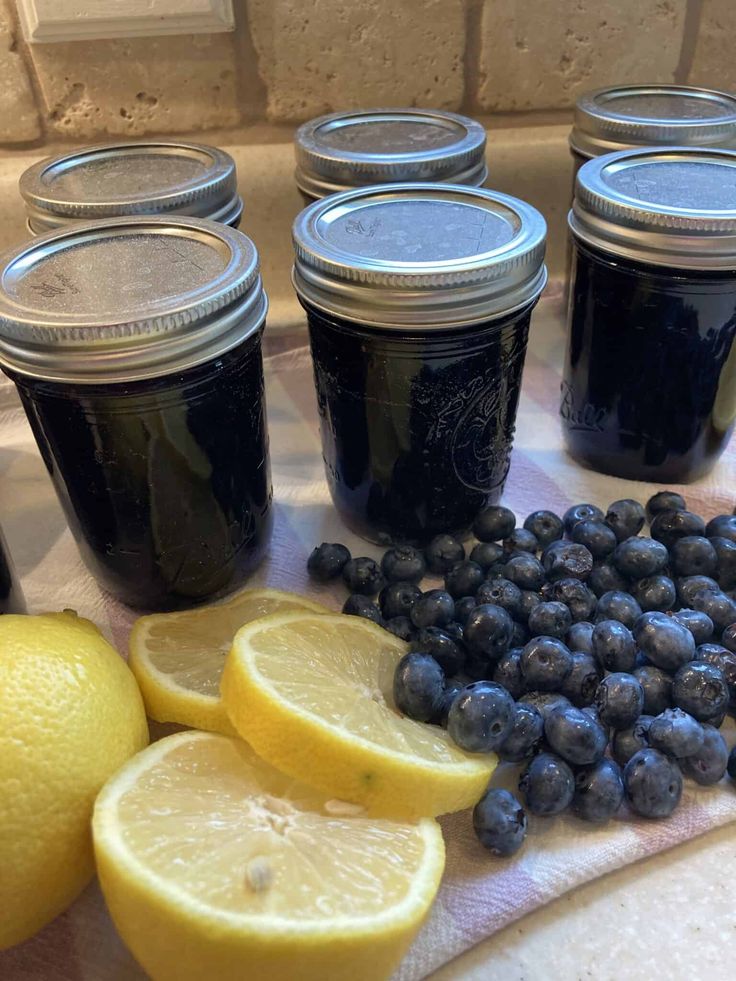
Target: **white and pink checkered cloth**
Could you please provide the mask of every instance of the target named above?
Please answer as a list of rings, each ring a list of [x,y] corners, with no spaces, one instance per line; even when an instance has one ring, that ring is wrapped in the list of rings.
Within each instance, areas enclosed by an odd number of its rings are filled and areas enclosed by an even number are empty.
[[[669,821],[647,822],[623,813],[604,828],[589,827],[571,817],[532,820],[525,848],[512,860],[494,859],[477,844],[468,811],[441,820],[447,845],[447,866],[440,892],[429,919],[397,973],[394,981],[418,981],[463,951],[520,916],[584,882],[736,819],[736,783],[703,790],[688,781],[682,804]],[[250,583],[302,591],[337,609],[344,599],[340,588],[318,590],[306,579],[305,562],[310,549],[321,541],[345,541],[356,554],[377,554],[373,548],[348,534],[331,508],[323,474],[309,351],[303,346],[266,358],[266,375],[276,514],[272,554]],[[123,652],[133,615],[101,592],[81,564],[11,384],[0,383],[0,513],[32,613],[71,606],[100,625]],[[588,501],[603,506],[616,498],[633,497],[645,502],[653,486],[601,476],[577,466],[562,450],[557,413],[560,369],[564,343],[557,301],[551,297],[541,302],[533,318],[513,459],[504,500],[520,517],[542,506],[561,512],[574,502]],[[138,981],[144,977],[115,934],[95,885],[65,914],[29,942],[0,956],[0,977],[5,981]],[[732,445],[709,478],[681,489],[693,510],[707,516],[731,511],[736,501],[736,445]],[[512,790],[517,770],[500,767],[493,781]],[[736,739],[732,721],[723,729],[731,745]]]

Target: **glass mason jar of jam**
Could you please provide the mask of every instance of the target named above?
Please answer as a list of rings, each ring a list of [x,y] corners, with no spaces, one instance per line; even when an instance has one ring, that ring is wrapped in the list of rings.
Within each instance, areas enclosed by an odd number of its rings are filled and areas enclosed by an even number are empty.
[[[661,483],[691,481],[710,471],[729,440],[736,416],[736,164],[735,151],[686,148],[624,151],[592,159],[578,171],[574,204],[569,217],[574,250],[569,308],[569,332],[561,401],[562,427],[570,454],[593,469],[621,477]]]
[[[306,203],[330,194],[362,186],[410,181],[436,181],[482,186],[488,176],[485,159],[486,131],[480,123],[459,114],[437,110],[403,109],[377,109],[372,110],[340,112],[316,118],[300,126],[295,135],[296,182]]]
[[[238,193],[235,161],[228,153],[215,147],[183,142],[146,142],[110,143],[75,149],[65,154],[45,159],[28,168],[20,178],[20,192],[25,202],[29,231],[37,234],[63,227],[75,222],[138,215],[187,216],[205,218],[238,227],[243,209],[243,202]]]
[[[262,558],[270,535],[271,488],[260,342],[267,304],[260,280],[256,247],[241,233],[223,224],[192,218],[169,219],[137,217],[84,223],[40,237],[5,256],[0,277],[0,365],[16,385],[39,448],[85,562],[103,587],[127,604],[144,609],[176,608],[219,596],[237,587]]]
[[[2,530],[0,528],[0,614],[16,613],[25,613],[26,609],[23,596]]]
[[[546,282],[544,255],[546,227],[542,216],[529,204],[499,193],[463,186],[430,183],[389,185],[345,192],[314,203],[297,217],[294,227],[295,252],[294,285],[307,313],[327,479],[336,508],[350,528],[370,541],[423,543],[442,531],[464,535],[481,509],[500,498],[508,470],[531,312]]]

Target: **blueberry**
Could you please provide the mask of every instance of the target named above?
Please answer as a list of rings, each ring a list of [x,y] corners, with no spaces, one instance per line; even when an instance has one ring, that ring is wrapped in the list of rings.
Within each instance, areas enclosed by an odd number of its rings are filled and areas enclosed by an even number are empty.
[[[539,710],[533,705],[521,701],[516,704],[511,730],[497,751],[499,758],[506,762],[517,763],[533,756],[538,750],[541,744],[544,732],[544,718]]]
[[[441,534],[434,537],[426,547],[424,553],[427,567],[431,573],[443,575],[459,562],[463,561],[465,557],[465,550],[461,542],[449,534]]]
[[[445,590],[433,589],[424,593],[416,600],[411,609],[410,616],[415,626],[419,628],[431,626],[436,626],[440,627],[452,621],[454,616],[454,600]]]
[[[672,706],[672,679],[670,675],[654,665],[645,665],[635,669],[633,675],[642,687],[644,698],[643,710],[647,715],[656,716]]]
[[[631,629],[642,613],[641,608],[636,600],[627,592],[615,591],[610,591],[599,598],[595,614],[595,623],[607,620],[616,620]]]
[[[679,602],[684,606],[690,606],[693,599],[700,591],[709,591],[713,593],[719,593],[721,588],[714,578],[704,576],[679,577],[676,582],[677,593]]]
[[[519,604],[517,609],[514,615],[522,622],[528,622],[529,617],[533,609],[543,601],[540,593],[529,590],[521,590]]]
[[[631,593],[637,601],[644,612],[653,611],[663,612],[672,609],[676,602],[676,590],[674,582],[668,577],[663,575],[654,575],[634,582],[630,588]]]
[[[708,643],[713,635],[714,626],[712,621],[705,613],[685,608],[683,608],[672,614],[672,618],[685,627],[690,631],[697,646],[698,645]]]
[[[356,557],[346,562],[342,571],[342,577],[345,584],[351,592],[369,596],[375,596],[383,586],[384,582],[380,567],[374,560],[368,557]]]
[[[470,560],[478,564],[485,572],[504,558],[504,554],[502,546],[494,542],[480,542],[475,545],[470,554]]]
[[[637,536],[643,527],[646,519],[644,508],[637,501],[630,499],[624,499],[613,502],[609,507],[604,519],[606,523],[613,531],[618,542],[623,542],[626,538]]]
[[[535,536],[529,531],[523,528],[516,528],[511,533],[503,542],[504,554],[509,558],[512,554],[521,553],[526,553],[535,554],[539,549],[539,544]]]
[[[728,774],[732,780],[736,781],[736,745],[731,750],[728,758],[727,769]]]
[[[464,665],[465,657],[464,652],[455,640],[448,635],[443,629],[431,626],[419,629],[411,642],[410,651],[425,653],[433,657],[440,666],[447,677],[452,677],[461,671]]]
[[[538,510],[527,516],[524,522],[524,528],[534,534],[538,542],[540,548],[544,548],[552,542],[563,538],[564,528],[561,518],[553,512],[546,510]]]
[[[563,639],[572,623],[572,619],[569,608],[561,602],[552,601],[539,603],[530,614],[528,622],[529,630],[532,635],[544,635]]]
[[[666,490],[657,493],[648,500],[646,506],[646,516],[648,521],[653,521],[656,516],[663,511],[678,510],[686,510],[687,506],[685,500],[680,494]]]
[[[702,589],[692,597],[691,606],[695,609],[708,615],[712,621],[717,632],[721,632],[732,623],[736,621],[736,602],[729,596],[722,592],[713,592],[709,589]]]
[[[412,639],[414,632],[413,624],[408,616],[396,616],[388,620],[383,624],[387,630],[396,636],[400,639],[408,642]]]
[[[567,510],[563,516],[563,525],[566,533],[570,534],[577,523],[586,520],[594,520],[598,521],[603,520],[604,516],[602,511],[597,506],[586,503],[574,505]]]
[[[680,758],[693,755],[698,752],[704,742],[704,730],[702,725],[690,715],[678,708],[671,708],[663,711],[652,722],[649,727],[648,738],[650,745],[664,753],[674,757]]]
[[[576,707],[583,707],[592,703],[599,683],[603,675],[603,671],[598,662],[592,654],[579,651],[572,651],[573,662],[571,671],[563,683],[561,691]]]
[[[624,800],[624,789],[622,773],[618,765],[610,759],[602,759],[593,765],[578,771],[575,776],[575,791],[571,805],[572,812],[581,819],[598,824],[604,823],[616,814]]]
[[[307,569],[311,578],[318,582],[327,582],[339,577],[345,565],[351,558],[350,552],[344,545],[337,543],[323,543],[312,550],[307,562]]]
[[[716,552],[717,561],[716,569],[713,575],[722,590],[732,590],[736,585],[736,543],[724,537],[715,536],[708,539]]]
[[[435,724],[446,728],[450,709],[454,700],[460,692],[465,687],[464,683],[455,680],[451,680],[446,683],[442,698],[442,703],[438,713],[431,721]]]
[[[643,692],[640,684],[630,673],[616,672],[608,675],[601,681],[596,692],[594,704],[604,725],[610,726],[616,729],[624,729],[630,727],[643,712]]]
[[[525,683],[530,690],[551,691],[559,691],[572,669],[573,659],[570,651],[559,639],[542,636],[533,638],[525,645],[521,657],[521,665]]]
[[[545,585],[542,590],[542,594],[545,600],[561,602],[567,606],[574,622],[590,620],[594,613],[597,605],[597,598],[590,588],[584,583],[579,580],[571,578],[565,578]]]
[[[678,670],[673,679],[672,698],[675,705],[691,715],[700,722],[711,722],[729,707],[729,690],[723,672],[717,667],[709,663],[692,661]]]
[[[613,672],[630,672],[634,669],[636,657],[636,646],[632,633],[625,625],[615,620],[605,620],[597,623],[592,634],[593,653],[604,669]]]
[[[730,708],[736,708],[736,654],[716,644],[703,644],[696,649],[695,660],[712,664],[721,670],[728,686],[730,699]]]
[[[561,707],[571,707],[571,703],[566,697],[559,693],[546,691],[529,691],[524,694],[523,699],[524,703],[532,706],[538,709],[544,719],[554,710]]]
[[[471,612],[477,605],[475,597],[469,596],[465,596],[455,602],[455,620],[464,627]]]
[[[633,634],[637,645],[652,664],[666,671],[674,672],[693,659],[695,648],[693,636],[687,628],[665,614],[656,612],[648,612],[639,617],[634,625]]]
[[[484,570],[480,565],[472,561],[464,561],[459,563],[446,573],[444,581],[446,591],[455,599],[475,594],[477,590],[484,580]]]
[[[593,650],[592,637],[594,629],[594,624],[587,621],[580,621],[572,625],[569,630],[565,642],[569,649],[573,652],[583,652],[591,654]]]
[[[695,536],[705,536],[705,525],[701,517],[686,510],[671,510],[660,512],[651,523],[650,532],[652,538],[662,543],[667,549],[671,549],[676,541],[682,537]]]
[[[438,663],[427,653],[411,652],[402,657],[395,670],[393,686],[394,701],[399,711],[410,718],[420,722],[428,722],[440,712],[442,706],[445,683],[444,673]]]
[[[612,529],[602,521],[584,520],[577,523],[573,528],[570,535],[572,541],[585,546],[590,552],[595,560],[604,559],[612,553],[617,545],[617,538]]]
[[[485,655],[477,654],[469,652],[466,657],[464,670],[464,674],[474,681],[485,680],[489,679],[493,675],[494,663]]]
[[[623,777],[626,798],[632,810],[638,815],[649,818],[661,818],[669,816],[675,809],[680,800],[682,792],[682,775],[676,763],[665,755],[652,748],[639,750],[624,767]]]
[[[705,786],[717,783],[725,774],[728,762],[728,750],[725,740],[719,731],[711,725],[705,724],[704,729],[704,740],[702,746],[695,754],[682,758],[678,761],[684,775]]]
[[[585,546],[572,542],[556,541],[547,547],[542,556],[542,564],[549,582],[567,578],[575,578],[585,582],[593,567],[593,558],[590,552]]]
[[[379,595],[379,604],[384,619],[390,619],[401,616],[405,617],[410,616],[411,609],[422,594],[418,586],[409,582],[391,582],[382,589]]]
[[[380,610],[370,598],[362,594],[357,593],[349,595],[343,606],[342,611],[343,614],[362,617],[382,626],[384,622]]]
[[[716,516],[710,520],[706,526],[705,533],[708,538],[719,537],[724,538],[736,543],[736,515],[730,515],[722,514]]]
[[[505,577],[516,584],[521,590],[538,591],[542,587],[545,581],[545,573],[544,568],[539,560],[528,552],[511,558],[506,562],[504,572]]]
[[[387,582],[400,582],[419,583],[426,573],[426,562],[422,552],[418,549],[408,545],[392,547],[384,553],[381,563],[382,572]]]
[[[481,655],[492,660],[498,660],[509,648],[514,626],[512,619],[506,610],[493,604],[483,604],[476,607],[470,614],[466,622],[464,633],[465,642],[468,649],[474,655]]]
[[[622,592],[628,589],[628,579],[620,573],[610,561],[595,563],[587,581],[589,586],[595,596],[600,597],[606,593],[612,591]]]
[[[495,751],[501,745],[512,729],[515,709],[515,702],[504,688],[492,682],[481,680],[466,686],[455,698],[448,714],[448,733],[457,745],[468,752],[483,753]]]
[[[476,603],[481,604],[493,604],[507,610],[512,617],[518,616],[521,604],[521,591],[517,585],[509,580],[503,578],[499,578],[483,583],[476,592]]]
[[[464,647],[464,626],[455,619],[442,627],[442,631],[454,640],[459,646]]]
[[[523,624],[518,621],[514,621],[512,635],[509,643],[511,647],[523,647],[528,641],[530,636],[528,628]]]
[[[514,512],[502,506],[492,506],[485,509],[478,514],[473,525],[473,533],[480,542],[496,542],[508,538],[514,530],[516,525],[516,518]]]
[[[630,537],[617,545],[611,560],[613,564],[620,573],[628,578],[637,580],[658,574],[666,567],[668,559],[667,549],[660,543],[650,538],[638,537]]]
[[[575,765],[590,765],[603,758],[608,742],[608,734],[605,728],[577,707],[555,709],[545,718],[544,731],[547,742],[552,750],[569,763]]]
[[[676,575],[686,577],[696,575],[712,576],[716,570],[718,562],[718,557],[714,546],[707,538],[700,536],[685,536],[676,540],[670,548],[670,562],[672,570]]]
[[[626,729],[615,731],[611,743],[611,752],[614,759],[620,766],[624,766],[638,751],[645,748],[649,745],[648,736],[649,728],[654,717],[650,715],[641,715],[632,726]]]
[[[575,788],[573,772],[566,762],[553,754],[544,752],[539,754],[531,760],[521,777],[519,787],[525,796],[527,808],[536,815],[552,815],[560,813],[568,807],[572,800]]]
[[[494,854],[503,857],[511,856],[519,850],[525,839],[527,828],[527,820],[525,811],[517,799],[509,791],[493,788],[488,790],[475,807],[473,811],[473,826],[480,843]]]
[[[520,698],[527,689],[522,675],[520,662],[521,648],[513,648],[506,652],[495,665],[492,676],[492,680],[506,689],[514,699]]]

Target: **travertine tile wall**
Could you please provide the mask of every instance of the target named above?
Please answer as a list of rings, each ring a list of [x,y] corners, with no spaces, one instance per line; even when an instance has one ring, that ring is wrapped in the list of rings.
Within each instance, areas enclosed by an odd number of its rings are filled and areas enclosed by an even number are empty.
[[[19,31],[14,0],[0,0],[0,146],[155,133],[186,133],[234,127],[255,121],[292,122],[337,108],[374,105],[412,105],[458,109],[477,114],[532,111],[565,112],[584,89],[619,81],[669,81],[736,90],[736,0],[299,0],[235,0],[237,27],[233,34],[223,34],[26,45]]]

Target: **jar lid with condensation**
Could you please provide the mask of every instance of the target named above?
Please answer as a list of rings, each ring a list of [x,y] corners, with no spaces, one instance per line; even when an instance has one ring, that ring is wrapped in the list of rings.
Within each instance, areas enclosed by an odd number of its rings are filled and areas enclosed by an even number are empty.
[[[84,223],[41,236],[0,256],[0,364],[4,369],[45,380],[85,384],[119,383],[161,376],[184,370],[224,354],[262,326],[268,304],[262,287],[256,248],[245,235],[226,225],[196,218],[131,217]]]
[[[569,216],[570,229],[578,239],[621,257],[643,262],[695,270],[721,269],[736,270],[736,151],[682,147],[625,151],[588,160],[577,173],[573,206]]]
[[[205,218],[235,225],[242,215],[243,203],[238,194],[235,162],[229,154],[215,147],[191,143],[157,141],[153,142],[110,143],[76,149],[66,154],[45,159],[28,168],[20,178],[20,192],[25,202],[30,231],[40,233],[68,225],[71,221],[92,220],[139,214],[180,215]]]
[[[708,146],[729,148],[736,146],[736,96],[721,91],[674,85],[627,85],[603,88],[582,95],[576,103],[573,129],[570,136],[570,146],[576,152],[588,157],[643,146]]]
[[[296,180],[298,187],[307,195],[315,198],[361,186],[409,181],[440,181],[481,186],[488,176],[485,160],[486,132],[481,124],[462,115],[436,110],[399,109],[371,110],[333,113],[312,120],[299,127],[295,136]]]
[[[546,226],[542,215],[529,204],[502,193],[467,186],[427,183],[364,188],[332,196],[308,206],[295,220],[293,233],[296,256],[293,277],[296,292],[305,303],[333,316],[364,325],[417,331],[470,325],[508,314],[537,298],[547,281],[544,260]]]

